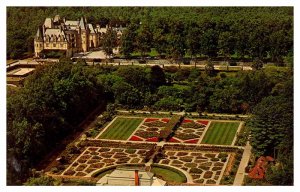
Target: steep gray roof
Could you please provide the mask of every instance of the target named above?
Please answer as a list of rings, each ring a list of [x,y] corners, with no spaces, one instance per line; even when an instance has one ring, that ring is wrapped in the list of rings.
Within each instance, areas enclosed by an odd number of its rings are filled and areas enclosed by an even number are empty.
[[[45,33],[45,37],[49,37],[50,38],[50,42],[51,41],[55,40],[56,37],[58,41],[59,36],[64,39],[60,39],[62,40],[65,41],[67,40],[65,34],[63,30],[59,29],[46,29]]]
[[[43,35],[42,34],[39,27],[38,28],[35,38],[38,40],[42,40]]]
[[[85,23],[83,17],[81,17],[81,19],[79,23],[79,25],[81,29],[85,29]]]
[[[44,24],[46,28],[52,28],[53,24],[52,18],[46,18]]]
[[[67,25],[74,26],[72,25],[77,26],[79,23],[79,21],[75,21],[67,20],[65,21],[65,25]]]
[[[90,33],[96,33],[93,26],[91,25],[93,24],[88,24],[88,28],[89,26]]]

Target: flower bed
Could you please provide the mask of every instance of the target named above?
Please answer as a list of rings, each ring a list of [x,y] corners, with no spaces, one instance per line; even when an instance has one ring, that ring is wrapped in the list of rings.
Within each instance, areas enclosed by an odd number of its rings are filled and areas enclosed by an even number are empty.
[[[143,139],[141,139],[141,138],[134,135],[135,136],[133,136],[128,140],[133,141],[143,141]]]
[[[146,139],[154,137],[158,137],[159,135],[159,133],[155,131],[137,131],[135,134],[135,136],[139,136],[138,137]]]
[[[144,122],[147,123],[147,122],[151,122],[159,120],[158,118],[146,118]]]
[[[202,120],[198,120],[197,122],[206,126],[208,125],[209,121]]]
[[[182,123],[190,123],[194,121],[189,119],[184,119]]]
[[[163,118],[160,120],[166,123],[167,123],[171,120],[167,118]]]
[[[175,134],[176,137],[182,140],[189,140],[199,138],[199,136],[195,134],[189,133],[178,133],[180,134]]]
[[[146,131],[159,131],[159,128],[153,127],[148,127],[150,128],[146,128]]]
[[[146,139],[146,141],[154,142],[158,142],[158,137],[153,137]]]
[[[173,137],[171,137],[168,141],[168,142],[179,143],[181,142]]]
[[[200,140],[198,139],[192,139],[184,141],[184,143],[190,143],[195,144]]]
[[[161,121],[157,120],[156,121],[146,122],[145,121],[144,126],[153,127],[163,127],[167,124]]]

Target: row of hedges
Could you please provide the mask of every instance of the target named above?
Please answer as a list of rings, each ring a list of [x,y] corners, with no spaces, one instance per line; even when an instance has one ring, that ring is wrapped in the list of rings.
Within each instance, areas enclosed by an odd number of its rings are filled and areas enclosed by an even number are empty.
[[[181,150],[198,151],[207,151],[224,152],[237,152],[240,150],[236,147],[224,146],[194,146],[179,144],[165,144],[164,147],[165,150]]]
[[[184,117],[183,116],[175,115],[174,115],[166,125],[164,129],[160,131],[159,140],[163,140],[168,138],[181,123]]]
[[[221,180],[220,184],[225,185],[232,185],[234,182],[235,177],[237,173],[238,167],[239,169],[240,162],[242,158],[243,151],[242,150],[238,150],[236,154],[234,162],[229,174],[230,175],[224,175]]]
[[[86,140],[84,143],[86,147],[104,147],[117,148],[121,148],[132,149],[130,148],[137,149],[150,149],[157,144],[147,143],[141,143],[123,142],[112,141],[96,140]]]

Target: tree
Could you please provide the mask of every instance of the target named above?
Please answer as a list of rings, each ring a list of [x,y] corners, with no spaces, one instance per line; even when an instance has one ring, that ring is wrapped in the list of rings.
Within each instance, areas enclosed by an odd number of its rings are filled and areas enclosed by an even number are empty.
[[[186,51],[185,36],[184,26],[182,22],[176,21],[174,21],[171,26],[170,32],[167,37],[168,41],[168,47],[167,52],[169,57],[176,61],[181,60],[183,57]]]
[[[79,123],[104,100],[102,92],[102,86],[98,84],[94,77],[85,73],[85,66],[81,64],[74,64],[69,60],[62,60],[58,63],[50,66],[42,66],[36,69],[34,73],[25,80],[24,87],[14,94],[7,97],[7,146],[8,156],[7,160],[8,178],[8,183],[13,184],[27,176],[28,168],[34,166],[51,150],[58,145],[56,144],[77,128]]]
[[[151,90],[154,91],[159,87],[166,84],[166,79],[165,74],[163,70],[160,66],[156,65],[151,67],[150,74],[148,75],[148,79],[149,85]]]
[[[101,41],[102,47],[106,55],[110,57],[113,53],[113,49],[117,46],[117,35],[116,31],[114,31],[110,26],[108,29],[104,34]]]
[[[124,67],[119,67],[117,71],[118,76],[122,77],[124,80],[132,86],[141,91],[141,92],[145,92],[149,90],[149,83],[147,77],[147,73],[146,73],[144,68],[142,67],[131,66],[128,66]]]
[[[247,123],[251,130],[252,137],[251,144],[254,150],[254,152],[257,156],[262,155],[270,155],[274,156],[273,152],[276,147],[283,141],[286,135],[290,135],[293,131],[293,104],[291,98],[286,98],[279,96],[270,96],[265,98],[254,108],[253,112],[253,116]]]
[[[234,52],[235,42],[235,38],[234,38],[232,33],[228,31],[227,31],[220,33],[218,40],[218,44],[219,54],[225,57],[226,62],[231,56]]]
[[[130,58],[131,53],[133,52],[135,47],[134,46],[135,39],[136,35],[135,28],[132,23],[132,25],[129,25],[124,31],[121,37],[121,42],[120,51],[125,57],[126,58]]]
[[[117,103],[133,108],[134,108],[138,107],[142,105],[142,96],[138,89],[135,88],[129,84],[121,81],[122,82],[117,82],[113,85],[112,89],[113,89],[115,99]]]
[[[255,58],[253,61],[252,65],[251,65],[254,70],[259,70],[263,68],[263,61],[258,58]]]
[[[186,45],[189,53],[190,53],[192,58],[198,53],[200,53],[200,52],[201,44],[200,46],[201,39],[201,35],[202,35],[201,31],[199,27],[196,23],[193,23],[187,27]]]
[[[147,24],[141,24],[140,28],[137,30],[136,43],[136,49],[141,53],[142,59],[144,59],[146,52],[150,52],[151,50],[152,43],[153,37],[149,27]]]
[[[214,23],[208,23],[206,24],[208,28],[204,28],[204,32],[202,36],[201,45],[201,52],[211,58],[217,56],[218,48],[217,50],[218,40],[218,35],[216,29],[214,29]]]
[[[39,177],[36,178],[34,177],[29,178],[24,184],[24,185],[29,186],[52,186],[57,185],[56,182],[57,181],[53,178],[48,176],[43,176]]]
[[[206,74],[210,76],[214,76],[216,72],[215,73],[214,65],[210,58],[207,60],[207,62],[205,68],[205,70]]]

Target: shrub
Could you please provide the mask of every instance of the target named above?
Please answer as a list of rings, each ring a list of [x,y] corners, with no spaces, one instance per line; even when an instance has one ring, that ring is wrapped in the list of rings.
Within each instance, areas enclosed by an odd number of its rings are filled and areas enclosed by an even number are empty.
[[[211,161],[219,161],[219,158],[211,158]]]
[[[101,148],[100,147],[99,152],[106,152],[110,151],[110,148]]]
[[[213,172],[209,171],[207,171],[205,172],[203,177],[207,179],[212,177]]]
[[[53,167],[52,169],[51,167],[51,172],[54,173],[58,173],[59,171],[57,167]]]
[[[203,183],[204,181],[204,179],[198,179],[200,180],[196,180],[193,182],[199,183]]]
[[[227,154],[222,152],[218,154],[218,158],[227,157],[229,155]]]
[[[223,166],[224,164],[225,163],[217,162],[213,165],[218,166]]]
[[[216,155],[214,154],[206,154],[203,156],[210,158],[215,158]]]
[[[213,166],[212,171],[214,171],[222,170],[222,167],[220,167],[216,166],[218,167],[214,167]]]
[[[226,162],[227,158],[228,157],[222,157],[221,160],[222,162]]]
[[[199,136],[195,134],[185,133],[178,133],[180,134],[176,134],[176,137],[180,139],[185,140],[195,139],[199,137]]]
[[[193,168],[190,169],[190,173],[195,173],[200,174],[204,171],[198,168],[193,167]]]
[[[204,162],[206,163],[201,163],[201,166],[211,166],[212,164],[212,162]]]
[[[216,184],[216,181],[211,179],[210,179],[205,183],[210,184]]]
[[[208,171],[210,167],[206,166],[201,166],[197,167],[200,168],[200,169]]]
[[[68,175],[72,175],[76,172],[74,170],[70,169],[63,174]]]
[[[192,157],[180,157],[180,161],[181,160],[185,162],[191,162],[192,161]]]
[[[184,156],[188,154],[187,152],[179,152],[178,151],[177,156]]]
[[[183,162],[175,159],[176,160],[173,160],[172,164],[183,164]]]
[[[136,150],[134,149],[128,149],[124,151],[127,153],[132,154],[136,152]]]
[[[197,167],[197,164],[195,163],[186,163],[185,166],[191,168]]]

